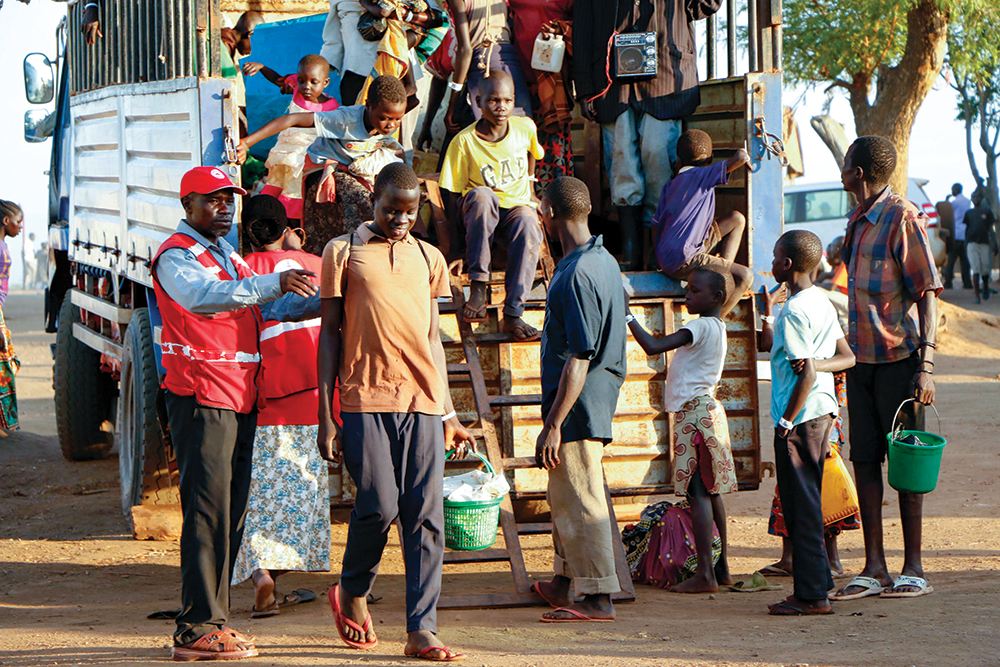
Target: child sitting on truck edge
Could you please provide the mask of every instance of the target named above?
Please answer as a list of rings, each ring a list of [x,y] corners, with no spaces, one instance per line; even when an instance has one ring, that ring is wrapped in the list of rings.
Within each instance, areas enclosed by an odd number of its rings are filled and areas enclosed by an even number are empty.
[[[748,267],[734,263],[746,222],[744,215],[737,211],[717,220],[715,187],[727,183],[729,174],[750,161],[747,152],[740,148],[730,159],[712,164],[713,148],[711,137],[702,130],[692,129],[681,134],[677,144],[678,170],[674,178],[663,187],[658,205],[652,220],[655,253],[659,269],[672,278],[685,281],[694,269],[704,267],[723,269],[732,274],[735,286],[721,310],[721,317],[725,317],[735,306],[753,281],[753,273]],[[717,248],[720,254],[711,254]]]
[[[302,182],[307,150],[318,136],[314,128],[289,127],[281,132],[274,147],[270,149],[265,166],[268,172],[265,181],[267,186],[261,193],[276,196],[284,206],[289,219],[302,220]],[[260,72],[267,80],[279,87],[284,94],[294,94],[287,113],[332,111],[340,106],[337,101],[323,93],[329,82],[329,64],[321,55],[311,54],[303,57],[298,64],[297,73],[284,76],[259,63],[249,62],[243,66],[243,74],[249,78]]]
[[[448,194],[447,208],[452,219],[461,218],[466,230],[467,262],[471,283],[470,296],[462,315],[467,321],[478,322],[486,319],[487,282],[490,276],[491,246],[496,234],[507,240],[508,252],[505,283],[506,293],[501,329],[522,341],[538,339],[540,333],[522,319],[525,300],[532,288],[543,235],[537,213],[532,203],[532,182],[536,161],[545,154],[538,141],[536,126],[530,118],[511,115],[514,109],[514,82],[504,70],[491,70],[480,85],[476,100],[483,117],[457,134],[449,146],[441,170],[439,184]]]
[[[396,77],[385,75],[376,78],[370,88],[366,104],[340,107],[331,111],[291,113],[271,121],[241,141],[238,150],[240,162],[244,161],[249,148],[259,141],[292,127],[304,128],[315,127],[318,137],[308,149],[305,168],[303,202],[303,227],[308,234],[305,251],[319,255],[329,240],[352,231],[365,221],[372,219],[374,202],[372,188],[375,177],[386,164],[401,161],[402,147],[393,137],[406,111],[406,91],[401,81]]]
[[[724,268],[702,266],[692,270],[688,276],[685,304],[689,313],[701,316],[688,322],[675,333],[659,338],[648,333],[629,311],[625,320],[636,341],[649,356],[677,349],[668,368],[664,404],[666,410],[675,413],[675,442],[674,488],[677,495],[687,496],[691,509],[694,538],[698,564],[695,575],[669,589],[681,593],[715,592],[722,585],[733,584],[728,566],[725,510],[721,494],[737,491],[737,481],[726,414],[722,405],[715,397],[716,387],[721,378],[727,347],[726,329],[721,317],[723,305],[729,300],[734,288],[732,278]],[[713,520],[722,543],[721,555],[714,567],[712,554]]]
[[[838,406],[832,373],[853,367],[855,359],[838,321],[836,312],[824,292],[813,285],[810,277],[822,254],[822,243],[814,233],[803,230],[792,230],[780,237],[774,247],[772,269],[775,280],[788,286],[789,297],[777,319],[770,316],[778,295],[761,288],[765,312],[759,344],[760,351],[770,351],[772,372],[771,415],[775,425],[774,447],[778,489],[786,527],[792,544],[794,592],[788,598],[769,607],[770,615],[812,615],[834,613],[827,593],[834,585],[825,544],[821,492],[824,463],[830,448],[830,433]]]

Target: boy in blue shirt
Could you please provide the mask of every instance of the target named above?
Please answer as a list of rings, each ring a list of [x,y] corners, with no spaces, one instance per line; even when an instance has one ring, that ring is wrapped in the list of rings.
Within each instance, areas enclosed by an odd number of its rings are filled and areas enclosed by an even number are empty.
[[[855,359],[840,327],[836,312],[824,292],[813,285],[810,275],[822,256],[822,243],[813,232],[793,230],[780,237],[773,250],[772,274],[777,281],[787,285],[789,297],[777,319],[770,315],[779,296],[762,289],[765,311],[759,349],[771,352],[772,386],[771,415],[775,425],[775,460],[779,493],[792,548],[794,591],[787,599],[768,608],[771,615],[809,615],[834,613],[827,592],[834,587],[825,546],[821,494],[824,462],[828,453],[831,429],[838,406],[832,374],[853,366]]]

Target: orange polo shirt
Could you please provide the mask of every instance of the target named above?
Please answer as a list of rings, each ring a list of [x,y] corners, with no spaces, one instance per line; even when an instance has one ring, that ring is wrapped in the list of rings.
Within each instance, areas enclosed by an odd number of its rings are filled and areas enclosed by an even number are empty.
[[[341,332],[340,402],[342,412],[364,413],[382,412],[443,414],[445,384],[433,359],[429,340],[432,300],[451,296],[446,263],[438,249],[409,235],[393,243],[372,231],[366,222],[352,235],[344,235],[331,240],[324,249],[321,282],[321,298],[344,298],[344,313]]]

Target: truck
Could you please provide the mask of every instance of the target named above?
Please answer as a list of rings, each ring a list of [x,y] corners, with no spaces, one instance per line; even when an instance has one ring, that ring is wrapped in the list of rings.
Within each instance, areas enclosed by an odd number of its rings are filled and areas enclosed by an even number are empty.
[[[215,165],[240,183],[236,149],[240,136],[236,81],[223,77],[220,32],[223,22],[251,9],[267,9],[267,20],[254,34],[280,36],[284,24],[328,12],[328,3],[309,0],[152,0],[143,3],[103,0],[99,3],[104,37],[88,46],[80,32],[84,2],[69,1],[54,60],[39,52],[24,59],[28,101],[37,104],[56,98],[54,118],[44,118],[34,109],[25,114],[25,139],[40,140],[50,131],[54,143],[50,179],[51,225],[65,240],[62,269],[72,283],[65,296],[51,295],[52,307],[58,308],[54,376],[58,439],[66,459],[83,461],[118,454],[123,515],[131,521],[133,506],[179,504],[178,475],[166,427],[157,339],[160,316],[152,289],[151,264],[160,244],[173,232],[184,214],[177,196],[182,175],[193,166]],[[725,16],[706,19],[702,103],[685,125],[711,134],[719,160],[746,146],[753,161],[718,191],[718,211],[741,210],[749,221],[738,261],[752,267],[769,266],[772,245],[781,232],[782,182],[781,109],[781,0],[749,2],[747,41],[738,40],[736,0],[728,0]],[[672,472],[673,433],[662,399],[668,357],[647,358],[630,338],[628,375],[615,421],[616,437],[605,459],[610,495],[635,502],[668,490]],[[757,489],[762,476],[756,370],[756,308],[752,298],[745,298],[727,321],[730,344],[719,394],[728,412],[740,489]],[[507,340],[487,323],[476,337],[490,393],[527,395],[538,392],[538,345]],[[624,274],[634,291],[633,309],[649,330],[668,333],[686,321],[681,285],[651,271]],[[494,405],[505,457],[530,456],[541,421],[537,407],[515,401]],[[598,213],[610,210],[602,191],[600,129],[579,118],[574,125],[578,175],[590,184]],[[525,507],[544,497],[544,473],[539,470],[509,470],[513,499]],[[449,362],[462,361],[462,340],[454,317],[441,321]],[[456,407],[466,424],[478,419],[468,383],[453,384]],[[331,468],[331,504],[350,504],[353,486],[340,469]],[[525,316],[537,327],[543,325],[544,276]],[[726,75],[719,77],[721,45],[725,45]]]

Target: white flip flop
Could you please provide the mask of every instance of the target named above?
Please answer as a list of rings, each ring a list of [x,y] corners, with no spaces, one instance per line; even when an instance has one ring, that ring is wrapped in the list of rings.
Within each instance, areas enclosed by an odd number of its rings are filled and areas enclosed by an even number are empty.
[[[934,589],[924,578],[905,575],[902,575],[894,579],[892,587],[883,591],[880,595],[881,598],[909,598],[918,597],[932,593]],[[909,586],[919,588],[915,591],[895,592],[895,589],[903,586]]]
[[[845,590],[850,587],[861,587],[863,590],[856,593],[848,594],[834,594],[829,596],[830,601],[848,601],[882,594],[887,588],[883,586],[878,580],[870,577],[860,576],[855,576],[848,584],[840,590]]]

